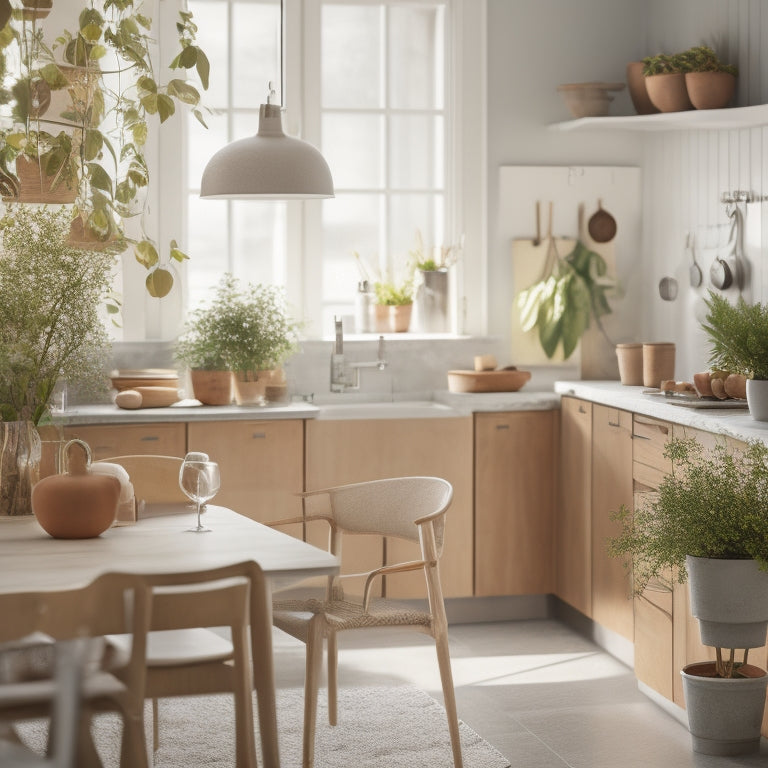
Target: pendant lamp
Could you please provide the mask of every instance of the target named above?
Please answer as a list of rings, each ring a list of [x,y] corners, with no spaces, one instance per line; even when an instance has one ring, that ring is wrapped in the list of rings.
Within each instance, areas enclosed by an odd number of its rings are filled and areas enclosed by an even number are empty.
[[[281,105],[271,103],[260,105],[258,133],[254,136],[233,142],[220,150],[210,159],[204,170],[201,183],[201,198],[258,199],[272,200],[325,198],[334,197],[333,181],[327,162],[316,148],[307,142],[288,136],[282,130]]]

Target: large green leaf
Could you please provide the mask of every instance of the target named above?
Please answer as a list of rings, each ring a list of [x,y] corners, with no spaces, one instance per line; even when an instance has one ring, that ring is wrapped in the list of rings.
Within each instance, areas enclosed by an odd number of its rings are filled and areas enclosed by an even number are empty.
[[[136,260],[143,266],[148,269],[154,266],[158,263],[159,259],[158,253],[155,247],[151,241],[144,239],[136,244],[134,251]]]
[[[200,93],[196,88],[190,85],[186,81],[179,79],[173,79],[168,82],[167,89],[168,95],[184,103],[191,105],[197,105],[200,100]]]

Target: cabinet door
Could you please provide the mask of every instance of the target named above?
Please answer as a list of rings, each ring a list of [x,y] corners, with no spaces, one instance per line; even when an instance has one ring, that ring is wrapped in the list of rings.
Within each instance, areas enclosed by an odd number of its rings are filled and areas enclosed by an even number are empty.
[[[307,420],[306,485],[308,490],[342,484],[390,477],[426,475],[442,477],[453,485],[454,497],[446,518],[445,545],[440,567],[444,596],[470,596],[472,592],[472,417],[433,419],[327,420]],[[417,545],[407,541],[366,536],[348,537],[344,544],[343,563],[345,573],[372,569],[378,563],[420,558]],[[387,596],[405,598],[423,594],[423,577],[419,574],[405,574],[388,578],[385,587]],[[320,539],[308,530],[308,540],[325,546],[325,539]]]
[[[632,641],[634,637],[631,571],[627,570],[621,559],[609,556],[607,550],[608,540],[619,533],[620,524],[611,520],[609,515],[624,505],[631,510],[633,501],[632,450],[632,413],[594,404],[592,419],[592,615],[593,620]]]
[[[220,464],[221,488],[214,501],[254,520],[265,522],[301,515],[301,499],[296,495],[303,490],[303,421],[295,420],[190,422],[188,426],[188,445],[190,451],[203,451]],[[299,537],[303,536],[302,525],[280,529]]]
[[[561,403],[560,478],[560,492],[556,520],[557,596],[586,615],[591,617],[591,447],[592,403],[570,397],[563,397]]]
[[[63,434],[65,440],[79,438],[89,444],[94,461],[116,456],[129,455],[161,455],[183,457],[186,451],[186,423],[154,423],[153,424],[70,426],[64,427]]]
[[[510,413],[477,413],[475,419],[475,594],[479,596],[498,595],[544,594],[553,592],[555,575],[553,522],[557,466],[557,431],[559,420],[557,411],[527,411]]]

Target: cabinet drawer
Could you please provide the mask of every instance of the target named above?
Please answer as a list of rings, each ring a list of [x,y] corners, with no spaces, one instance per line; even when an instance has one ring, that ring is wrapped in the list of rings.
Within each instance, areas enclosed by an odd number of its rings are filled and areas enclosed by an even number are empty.
[[[64,432],[64,440],[76,438],[83,440],[91,447],[93,461],[123,455],[161,455],[183,457],[186,451],[186,425],[182,423],[160,423],[137,425],[100,425],[77,427],[65,427]]]
[[[670,423],[635,414],[633,421],[633,462],[645,464],[666,472],[671,471],[671,462],[663,456],[667,441],[672,438],[672,428]]]
[[[637,461],[633,463],[633,471],[634,493],[644,493],[658,489],[663,479],[667,473],[667,470],[641,463]]]

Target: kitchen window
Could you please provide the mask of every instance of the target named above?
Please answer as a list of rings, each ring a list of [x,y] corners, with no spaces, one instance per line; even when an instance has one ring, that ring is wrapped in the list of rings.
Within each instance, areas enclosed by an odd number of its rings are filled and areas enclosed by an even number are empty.
[[[359,252],[373,273],[401,275],[419,229],[426,245],[456,242],[465,229],[466,210],[458,190],[462,159],[457,94],[463,81],[459,50],[467,54],[466,35],[458,35],[456,11],[465,12],[463,0],[285,0],[284,99],[280,95],[280,0],[188,0],[199,27],[198,40],[211,59],[211,85],[204,101],[214,112],[206,117],[207,131],[190,115],[184,115],[184,142],[161,149],[162,200],[168,200],[173,189],[183,192],[177,214],[190,259],[184,266],[185,306],[195,307],[228,270],[246,282],[283,284],[296,314],[303,317],[308,338],[329,336],[334,315],[351,315],[360,274],[353,252]],[[318,145],[331,167],[337,196],[330,200],[297,202],[200,200],[199,183],[206,160],[222,145],[257,131],[259,105],[265,101],[270,81],[285,105],[284,130]]]

